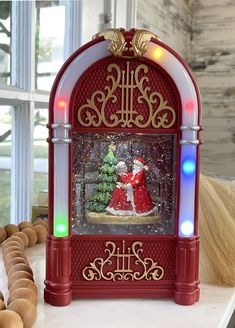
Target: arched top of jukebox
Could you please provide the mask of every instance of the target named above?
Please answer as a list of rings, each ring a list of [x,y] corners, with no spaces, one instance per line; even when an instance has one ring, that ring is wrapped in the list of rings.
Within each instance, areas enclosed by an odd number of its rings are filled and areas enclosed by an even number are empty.
[[[62,67],[57,76],[52,89],[50,99],[50,123],[61,124],[71,124],[71,117],[70,108],[74,97],[75,87],[78,82],[95,63],[111,58],[115,58],[114,62],[124,58],[126,63],[131,62],[136,75],[136,65],[134,62],[142,61],[143,63],[139,69],[147,73],[144,62],[151,63],[160,69],[170,85],[174,84],[177,88],[172,88],[176,98],[178,93],[179,102],[181,107],[179,123],[180,122],[182,131],[189,131],[187,138],[192,138],[194,133],[200,129],[201,121],[201,105],[199,89],[191,71],[189,67],[181,57],[172,49],[166,45],[155,35],[149,31],[132,29],[128,32],[123,29],[109,29],[94,36],[93,40],[86,44],[71,55]],[[149,94],[149,102],[153,104],[157,101],[159,106],[153,110],[157,111],[162,106],[166,106],[169,114],[163,110],[161,115],[153,125],[153,128],[175,128],[174,124],[176,119],[173,106],[165,98],[156,100],[156,96],[151,99],[151,95]],[[116,78],[119,73],[116,68],[111,62],[107,69],[111,72],[116,70]],[[91,118],[89,116],[85,118],[87,124]],[[145,82],[146,92],[149,93],[148,87]],[[112,73],[108,79],[112,80]],[[122,83],[120,75],[119,85]],[[160,121],[164,124],[156,124]],[[159,90],[155,90],[155,95]]]

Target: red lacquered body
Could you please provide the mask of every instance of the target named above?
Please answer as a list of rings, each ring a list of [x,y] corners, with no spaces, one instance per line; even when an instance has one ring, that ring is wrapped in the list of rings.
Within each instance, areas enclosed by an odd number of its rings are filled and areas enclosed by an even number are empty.
[[[73,177],[73,137],[71,132],[70,158],[69,173],[69,218],[70,222],[69,237],[53,237],[54,167],[54,146],[52,142],[53,134],[51,126],[54,122],[53,111],[55,96],[60,80],[74,59],[87,49],[104,40],[103,36],[96,38],[74,53],[66,62],[58,74],[52,89],[50,98],[49,147],[49,233],[47,241],[45,292],[45,301],[53,305],[60,306],[68,305],[73,298],[173,298],[177,304],[188,305],[194,304],[199,298],[199,279],[198,275],[199,261],[198,211],[199,149],[197,152],[195,224],[193,237],[178,237],[179,226],[180,166],[180,159],[181,149],[179,143],[182,133],[180,129],[182,118],[182,106],[178,90],[171,76],[156,63],[146,58],[134,56],[130,46],[135,30],[123,32],[127,45],[122,58],[111,55],[92,64],[75,83],[70,102],[69,113],[69,122],[72,126],[72,132],[87,133],[143,133],[176,134],[176,170],[175,193],[175,233],[168,235],[137,235],[77,235],[72,233],[73,200],[74,199],[72,183]],[[140,130],[137,126],[122,128],[121,124],[111,128],[104,125],[94,128],[82,126],[77,118],[79,108],[91,94],[95,90],[103,90],[105,86],[107,66],[111,64],[117,64],[124,71],[128,61],[130,68],[135,69],[140,64],[148,65],[150,77],[151,89],[156,90],[161,93],[171,107],[175,109],[176,119],[173,125],[169,128],[160,128],[156,129],[150,126]],[[200,94],[195,80],[187,65],[175,52],[160,41],[154,38],[150,41],[166,49],[181,62],[191,78],[197,95],[199,107],[199,113],[198,122],[201,127]],[[138,108],[147,122],[145,103]],[[109,107],[110,115],[114,114],[117,109],[115,104]],[[138,98],[138,93],[134,90],[134,98]],[[164,173],[164,162],[160,168]],[[200,141],[200,129],[197,134]]]

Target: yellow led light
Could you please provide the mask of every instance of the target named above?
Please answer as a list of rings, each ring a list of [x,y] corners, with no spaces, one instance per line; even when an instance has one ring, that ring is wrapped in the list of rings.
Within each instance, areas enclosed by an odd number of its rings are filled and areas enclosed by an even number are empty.
[[[155,60],[159,60],[163,55],[164,53],[162,49],[163,48],[158,47],[157,48],[153,50],[153,56]]]

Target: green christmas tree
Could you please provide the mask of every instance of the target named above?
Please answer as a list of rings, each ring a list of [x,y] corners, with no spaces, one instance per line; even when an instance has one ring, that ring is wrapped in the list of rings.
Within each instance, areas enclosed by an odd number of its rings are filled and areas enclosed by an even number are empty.
[[[96,193],[91,197],[90,202],[88,206],[88,209],[93,212],[99,213],[104,212],[108,204],[111,199],[114,188],[115,189],[117,180],[116,169],[117,160],[114,154],[115,147],[112,143],[108,148],[108,152],[102,161],[102,164],[99,171],[97,189]]]

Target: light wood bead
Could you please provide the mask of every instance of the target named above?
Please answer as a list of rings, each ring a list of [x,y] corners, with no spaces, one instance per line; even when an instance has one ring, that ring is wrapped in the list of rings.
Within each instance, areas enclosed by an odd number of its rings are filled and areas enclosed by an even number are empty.
[[[14,281],[9,289],[9,294],[10,294],[15,290],[22,287],[30,289],[37,297],[38,293],[37,287],[33,281],[29,279],[25,278],[21,278],[21,279]]]
[[[0,298],[3,302],[4,301],[4,297],[2,292],[1,291],[0,289]]]
[[[31,230],[33,226],[32,223],[31,223],[27,221],[22,221],[22,222],[18,224],[18,226],[20,230],[20,231],[27,228],[31,228]]]
[[[0,301],[0,311],[7,309],[6,308],[6,306],[3,300],[1,298]]]
[[[26,258],[22,257],[14,257],[16,256],[12,257],[13,258],[8,259],[8,256],[5,260],[5,268],[7,273],[8,273],[11,267],[19,263],[23,263],[27,265],[28,265],[28,262]],[[12,255],[13,256],[13,252]]]
[[[14,301],[14,300],[22,298],[22,299],[26,299],[28,300],[35,305],[37,305],[38,301],[37,300],[37,295],[34,294],[29,288],[21,287],[14,290],[9,294],[8,303],[7,303],[8,305]]]
[[[17,236],[21,238],[23,240],[24,244],[24,248],[27,248],[29,243],[29,240],[27,235],[22,232],[17,232],[12,236]]]
[[[48,232],[46,228],[42,225],[37,225],[33,227],[34,230],[37,234],[37,238],[38,237],[37,243],[41,243],[45,241],[46,239],[47,234]]]
[[[17,225],[13,224],[8,224],[4,226],[4,228],[7,234],[7,238],[8,238],[15,233],[19,231],[19,227]]]
[[[10,247],[3,255],[3,260],[5,265],[10,259],[17,257],[19,257],[26,258],[24,254],[25,253],[20,250],[14,247]]]
[[[8,289],[10,289],[13,283],[18,280],[24,278],[29,279],[33,281],[34,281],[33,276],[32,274],[26,271],[17,271],[19,272],[15,272],[9,277],[8,275]]]
[[[8,274],[9,279],[12,275],[14,273],[18,271],[25,271],[29,273],[33,276],[33,273],[30,267],[26,264],[22,263],[19,263],[14,265],[9,269]]]
[[[6,240],[7,236],[6,230],[2,227],[0,227],[0,244]]]
[[[20,248],[21,250],[22,248],[21,244],[14,240],[10,240],[10,242],[8,238],[7,240],[5,240],[2,244],[2,249],[4,250],[9,247],[11,246],[15,246]]]
[[[32,327],[36,320],[37,316],[37,308],[34,304],[29,301],[25,299],[17,299],[15,300],[9,304],[8,309],[14,311],[19,314],[23,322],[23,327],[26,328],[32,328]]]
[[[7,242],[6,240],[6,244],[7,244],[11,242],[15,242],[21,245],[23,250],[24,248],[24,243],[21,238],[17,236],[15,234],[8,238]]]
[[[48,221],[47,220],[43,220],[40,219],[36,220],[33,224],[34,226],[39,225],[43,225],[48,231]]]
[[[37,238],[38,240],[37,234],[33,229],[27,228],[25,229],[23,229],[22,232],[26,234],[29,240],[29,244],[28,247],[32,247],[33,246],[37,243]]]
[[[22,319],[21,318],[17,312],[9,310],[5,310],[0,312],[0,328],[24,328]]]

